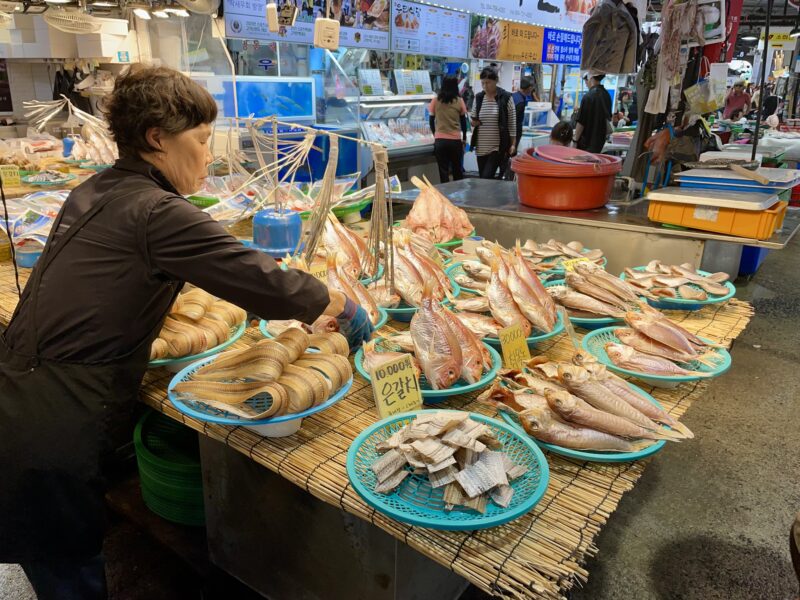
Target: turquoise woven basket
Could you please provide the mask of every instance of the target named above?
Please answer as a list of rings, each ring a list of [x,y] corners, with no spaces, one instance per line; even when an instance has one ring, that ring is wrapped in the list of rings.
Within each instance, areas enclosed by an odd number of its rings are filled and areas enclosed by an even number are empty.
[[[549,481],[549,467],[542,451],[525,434],[520,434],[518,430],[497,420],[471,413],[470,417],[489,426],[503,445],[503,450],[514,463],[528,467],[528,472],[510,483],[514,491],[510,505],[504,509],[489,500],[485,514],[459,507],[449,512],[444,510],[443,494],[444,488],[432,488],[426,476],[410,475],[390,494],[378,494],[374,492],[376,478],[369,466],[379,457],[375,447],[414,419],[418,412],[399,414],[379,421],[361,433],[350,446],[347,456],[347,473],[353,487],[366,503],[378,511],[399,521],[417,526],[440,530],[467,531],[499,526],[522,516],[531,510],[544,495]]]
[[[677,298],[664,298],[657,300],[646,299],[648,303],[655,308],[666,310],[677,310],[694,311],[699,310],[706,306],[719,303],[724,302],[735,296],[736,292],[736,288],[734,284],[729,281],[723,284],[728,290],[727,294],[719,296],[714,296],[707,293],[709,297],[704,301],[686,299],[681,297],[680,293],[676,289],[677,294]],[[632,268],[636,271],[645,271],[646,267],[642,266]],[[698,270],[698,274],[706,276],[711,274],[710,272]],[[703,290],[698,286],[690,283],[686,284],[698,290]],[[624,271],[619,277],[623,280],[627,279]]]
[[[614,332],[621,327],[608,327],[590,332],[582,340],[582,347],[610,369],[615,372],[633,377],[660,387],[671,384],[676,385],[683,382],[696,381],[705,378],[696,375],[676,376],[661,376],[633,371],[616,366],[607,355],[605,349],[605,343],[621,343]],[[709,355],[715,363],[714,367],[695,361],[688,363],[679,363],[679,366],[689,370],[697,371],[709,374],[707,378],[715,377],[724,373],[730,368],[732,363],[730,355],[725,349],[713,348]]]
[[[435,390],[431,388],[424,374],[420,374],[420,385],[422,398],[426,404],[437,404],[449,397],[479,390],[491,385],[498,373],[502,365],[502,360],[499,353],[490,346],[486,345],[492,360],[492,366],[477,383],[470,384],[461,379],[449,388],[441,390]],[[363,366],[363,348],[358,350],[354,358],[355,367],[365,380],[371,383],[371,376]],[[376,338],[376,347],[379,347],[384,338]]]

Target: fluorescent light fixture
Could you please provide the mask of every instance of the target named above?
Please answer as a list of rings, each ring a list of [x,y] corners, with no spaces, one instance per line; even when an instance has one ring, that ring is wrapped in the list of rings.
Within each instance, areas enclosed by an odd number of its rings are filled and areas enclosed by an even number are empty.
[[[154,16],[163,19],[169,19],[169,15],[166,11],[162,10],[154,10],[150,13]]]
[[[119,3],[108,0],[99,0],[92,2],[90,6],[95,7],[113,8],[118,6]]]
[[[134,8],[133,11],[134,15],[144,20],[151,20],[151,18],[150,14],[146,9],[140,8]]]
[[[744,36],[741,39],[744,41],[755,41],[759,38],[751,34]]]
[[[48,4],[68,4],[73,3],[74,0],[46,0]]]
[[[185,18],[190,16],[188,11],[184,9],[180,8],[176,9],[177,8],[166,8],[165,11],[176,16]]]
[[[790,37],[795,38],[800,37],[800,26],[796,25],[794,27],[789,34]]]

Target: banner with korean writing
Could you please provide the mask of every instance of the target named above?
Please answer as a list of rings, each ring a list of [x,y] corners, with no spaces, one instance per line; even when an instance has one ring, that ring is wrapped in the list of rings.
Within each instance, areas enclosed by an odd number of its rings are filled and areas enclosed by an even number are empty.
[[[544,33],[544,39],[541,60],[542,64],[558,64],[579,65],[581,61],[581,54],[582,34],[577,32],[556,30],[556,29],[545,28]]]
[[[265,2],[257,0],[225,0],[225,10],[224,17],[227,38],[254,40],[266,40],[313,44],[314,19],[325,16],[326,0],[290,0],[299,10],[294,26],[290,27],[281,26],[279,32],[270,32],[267,26],[265,15]],[[330,2],[330,16],[340,22],[340,45],[346,47],[354,47],[389,50],[389,0],[342,0],[338,3]]]
[[[470,58],[490,59],[525,62],[541,62],[542,41],[544,36],[544,27],[499,20],[488,17],[473,15],[471,21],[470,52]]]
[[[524,23],[566,30],[580,30],[598,1],[596,0],[419,0],[424,3],[489,17],[497,20],[520,21]]]

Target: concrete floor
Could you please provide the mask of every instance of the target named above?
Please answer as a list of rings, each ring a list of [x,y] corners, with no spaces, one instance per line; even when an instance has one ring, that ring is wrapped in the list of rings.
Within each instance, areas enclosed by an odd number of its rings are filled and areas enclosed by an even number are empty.
[[[693,405],[683,420],[697,435],[693,441],[670,445],[651,462],[635,489],[626,495],[597,540],[601,552],[587,564],[591,577],[586,587],[572,594],[572,600],[650,599],[711,600],[794,600],[799,590],[789,559],[788,529],[800,505],[800,408],[795,396],[800,384],[800,240],[794,240],[786,250],[772,253],[756,276],[746,286],[740,280],[738,297],[753,301],[757,315],[732,349],[734,367],[727,375],[712,383],[708,394]],[[190,572],[131,528],[120,525],[114,529],[108,551],[111,589],[114,600],[197,597]],[[34,599],[23,574],[16,567],[0,565],[0,600]],[[476,599],[484,596],[473,590],[468,596]]]

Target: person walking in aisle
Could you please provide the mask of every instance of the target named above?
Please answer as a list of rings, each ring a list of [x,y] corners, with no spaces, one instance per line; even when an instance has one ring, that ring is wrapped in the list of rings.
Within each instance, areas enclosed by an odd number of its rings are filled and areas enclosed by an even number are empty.
[[[509,158],[516,152],[516,112],[512,95],[498,85],[498,74],[493,68],[484,68],[480,75],[483,91],[477,94],[471,116],[473,131],[471,145],[475,150],[481,178],[494,179],[498,168],[503,173]]]
[[[446,76],[443,81],[441,88],[436,98],[431,101],[428,109],[430,117],[430,126],[435,138],[434,151],[438,166],[440,183],[447,183],[451,171],[454,181],[463,179],[463,158],[467,127],[466,117],[467,109],[465,103],[458,95],[458,79],[454,76]]]
[[[516,122],[516,137],[517,145],[519,145],[522,139],[522,134],[525,109],[529,101],[540,101],[535,92],[533,84],[531,79],[527,77],[523,77],[520,81],[520,89],[513,94],[513,99],[515,108]]]
[[[602,153],[610,127],[612,103],[609,93],[602,84],[604,74],[593,75],[585,74],[584,79],[589,89],[582,99],[575,129],[574,141],[579,149],[594,153]]]

